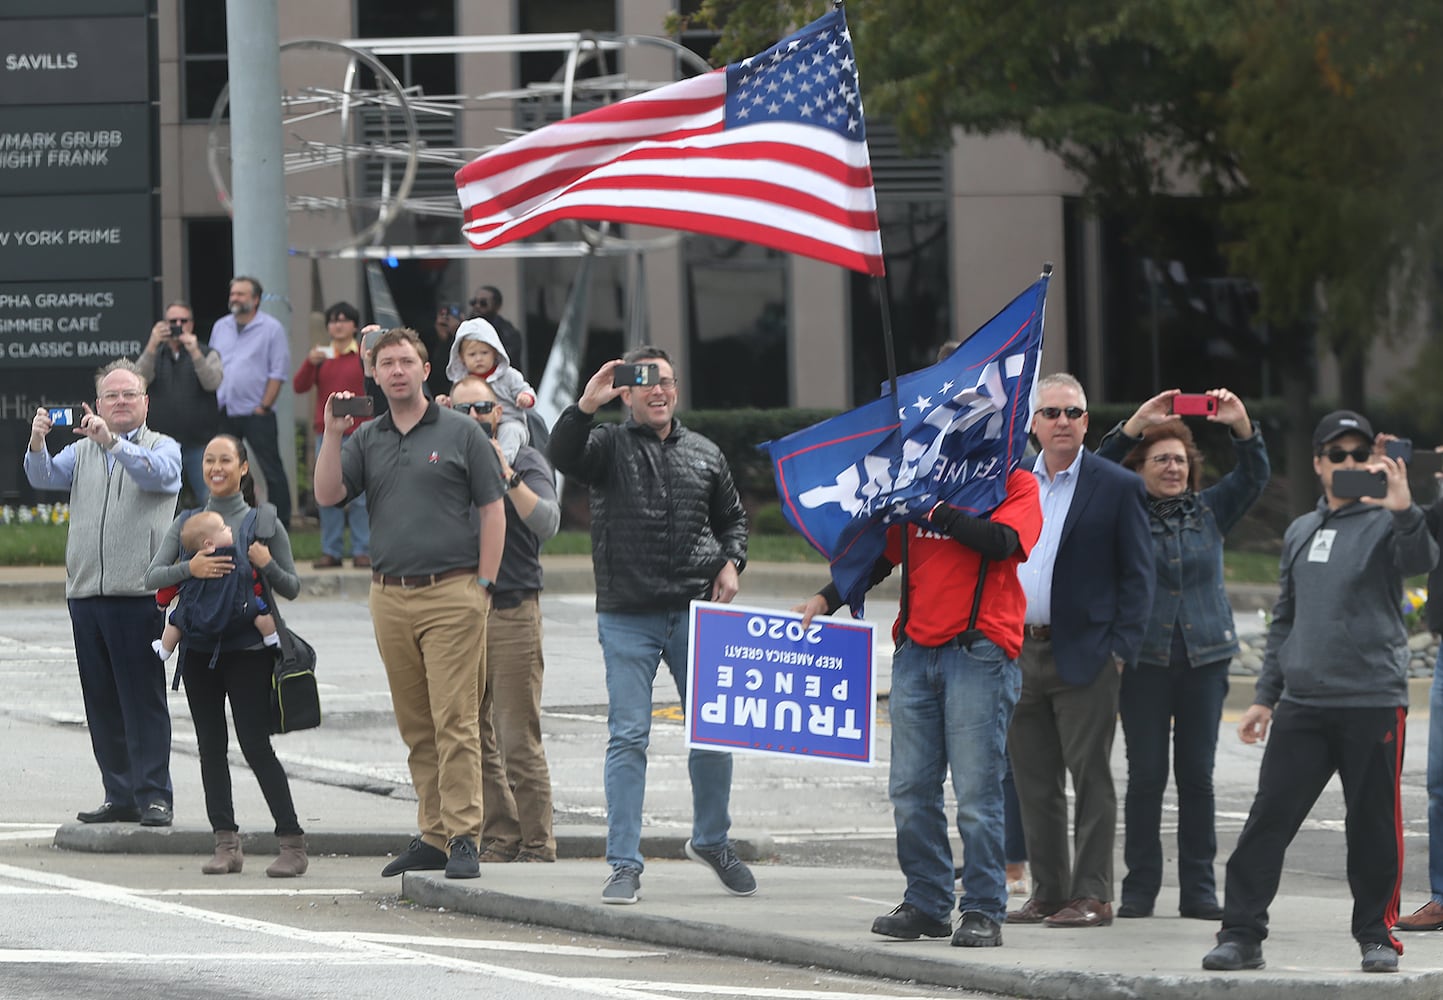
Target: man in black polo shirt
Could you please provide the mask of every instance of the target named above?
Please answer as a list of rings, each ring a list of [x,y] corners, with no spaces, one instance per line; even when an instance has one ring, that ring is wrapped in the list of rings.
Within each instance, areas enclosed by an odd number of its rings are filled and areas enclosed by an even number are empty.
[[[540,713],[544,665],[539,597],[543,582],[540,546],[557,532],[560,516],[552,469],[541,453],[524,444],[508,464],[495,437],[504,406],[484,379],[468,376],[457,382],[450,394],[452,408],[472,416],[492,438],[506,479],[506,541],[488,618],[486,675],[480,710],[484,808],[482,862],[551,862],[557,858],[552,830],[552,788],[541,734]]]
[[[408,761],[418,799],[419,836],[381,872],[388,877],[409,870],[444,868],[450,879],[479,876],[477,844],[482,823],[479,699],[485,673],[487,611],[505,540],[504,483],[494,448],[476,423],[427,399],[421,387],[429,371],[424,348],[414,330],[394,328],[376,341],[373,357],[375,376],[390,405],[388,413],[363,425],[347,438],[353,418],[334,415],[334,404],[352,393],[334,393],[325,404],[325,435],[317,456],[313,488],[318,504],[340,505],[365,492],[374,522],[371,543],[373,578],[369,603],[378,648],[387,672],[398,728],[410,751]]]

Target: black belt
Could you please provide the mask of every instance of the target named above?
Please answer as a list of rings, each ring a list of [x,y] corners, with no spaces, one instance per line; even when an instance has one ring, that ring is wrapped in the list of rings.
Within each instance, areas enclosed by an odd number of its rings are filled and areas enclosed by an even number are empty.
[[[495,609],[506,610],[515,608],[526,602],[536,600],[540,595],[540,590],[505,590],[496,592],[492,595],[491,607]]]
[[[1024,634],[1026,638],[1031,639],[1045,641],[1050,641],[1051,637],[1051,625],[1035,625],[1029,624],[1024,626]]]
[[[371,581],[384,586],[397,586],[407,589],[414,589],[428,587],[446,580],[464,576],[477,576],[477,568],[473,566],[454,569],[435,574],[426,575],[394,576],[384,575],[378,572],[373,572]]]

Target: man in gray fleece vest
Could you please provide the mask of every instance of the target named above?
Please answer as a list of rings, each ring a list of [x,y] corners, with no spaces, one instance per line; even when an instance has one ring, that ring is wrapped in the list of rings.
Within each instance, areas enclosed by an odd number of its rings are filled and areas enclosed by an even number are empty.
[[[1241,740],[1254,744],[1273,732],[1262,759],[1257,795],[1227,868],[1223,922],[1216,947],[1202,959],[1205,970],[1262,969],[1262,941],[1268,934],[1268,908],[1277,891],[1287,847],[1333,774],[1340,775],[1346,806],[1347,871],[1354,898],[1352,934],[1361,947],[1363,972],[1396,972],[1403,948],[1389,930],[1398,917],[1402,835],[1398,796],[1407,706],[1407,637],[1401,612],[1404,578],[1431,570],[1440,553],[1421,511],[1412,501],[1404,466],[1374,449],[1374,432],[1365,418],[1349,410],[1324,416],[1314,433],[1314,467],[1325,492],[1316,509],[1292,522],[1285,535],[1280,568],[1280,588],[1254,702],[1238,723]],[[1357,468],[1382,475],[1383,497],[1354,499],[1336,475]]]
[[[161,612],[143,578],[174,515],[181,482],[181,453],[177,442],[144,426],[148,408],[145,382],[131,362],[120,359],[97,373],[95,409],[86,406],[74,430],[77,440],[51,457],[44,442],[53,425],[44,407],[37,410],[23,467],[34,489],[69,491],[71,517],[66,551],[67,595],[88,727],[106,798],[99,808],[77,815],[81,822],[139,822],[150,827],[172,824],[172,790],[169,772],[171,728],[165,690],[164,666],[150,648],[161,629]]]

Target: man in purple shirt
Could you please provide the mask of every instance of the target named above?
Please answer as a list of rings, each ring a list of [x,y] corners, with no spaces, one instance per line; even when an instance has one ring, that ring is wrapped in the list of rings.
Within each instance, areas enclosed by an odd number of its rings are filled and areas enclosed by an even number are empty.
[[[265,479],[268,500],[275,505],[280,523],[290,525],[291,509],[288,482],[280,454],[277,424],[273,406],[291,371],[287,332],[277,319],[258,310],[262,296],[261,283],[253,277],[237,276],[231,280],[229,288],[229,314],[215,322],[209,340],[211,348],[220,354],[224,364],[224,377],[216,394],[221,416],[221,431],[245,440]]]

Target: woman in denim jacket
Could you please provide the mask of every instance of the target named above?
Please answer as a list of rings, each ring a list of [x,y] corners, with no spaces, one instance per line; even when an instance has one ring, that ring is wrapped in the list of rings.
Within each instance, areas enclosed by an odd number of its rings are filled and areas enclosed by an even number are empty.
[[[1207,420],[1229,426],[1237,460],[1235,468],[1209,489],[1200,490],[1203,459],[1181,417],[1171,414],[1173,389],[1153,397],[1105,436],[1097,452],[1142,476],[1148,496],[1158,584],[1138,662],[1126,664],[1119,699],[1128,763],[1124,848],[1125,874],[1118,917],[1151,917],[1162,879],[1161,808],[1167,781],[1170,732],[1178,801],[1178,866],[1181,916],[1209,920],[1221,919],[1213,865],[1216,852],[1213,771],[1223,701],[1228,690],[1228,664],[1239,649],[1231,609],[1224,587],[1222,554],[1224,537],[1258,498],[1269,478],[1270,466],[1260,429],[1250,420],[1242,400],[1224,388],[1208,392],[1219,404]]]

